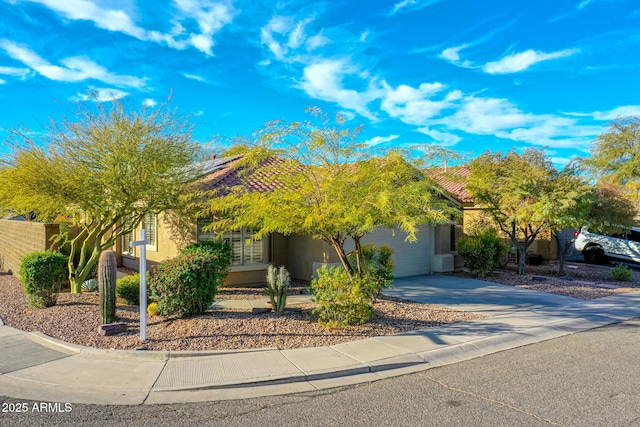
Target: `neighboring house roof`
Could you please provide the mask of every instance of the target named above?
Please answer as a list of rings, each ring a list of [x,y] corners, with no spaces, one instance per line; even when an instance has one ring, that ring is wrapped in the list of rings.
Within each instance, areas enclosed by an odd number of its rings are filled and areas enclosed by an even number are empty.
[[[425,170],[425,173],[430,177],[435,180],[437,184],[441,186],[444,190],[461,203],[473,203],[473,199],[466,189],[467,180],[470,174],[470,169],[465,166],[456,166],[458,167],[437,168]]]

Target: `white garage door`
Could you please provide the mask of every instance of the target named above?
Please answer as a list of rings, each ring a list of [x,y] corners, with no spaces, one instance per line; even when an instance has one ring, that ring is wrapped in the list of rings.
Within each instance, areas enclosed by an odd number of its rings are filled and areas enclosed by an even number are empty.
[[[377,246],[384,245],[391,247],[394,251],[392,258],[395,264],[395,277],[403,277],[427,274],[430,274],[430,267],[429,226],[423,226],[417,234],[417,241],[413,243],[405,241],[407,235],[400,230],[392,230],[385,228],[380,228],[364,237],[361,243],[371,243]],[[349,241],[344,245],[347,252],[353,249],[353,242]]]

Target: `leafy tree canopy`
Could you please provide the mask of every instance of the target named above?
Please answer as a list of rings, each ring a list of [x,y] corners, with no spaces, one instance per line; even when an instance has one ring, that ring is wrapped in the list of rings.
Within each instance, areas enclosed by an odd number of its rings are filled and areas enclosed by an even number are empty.
[[[618,118],[609,124],[607,129],[593,141],[590,151],[590,156],[578,160],[579,167],[591,173],[592,177],[599,181],[606,181],[608,186],[612,185],[617,186],[635,203],[637,210],[640,205],[640,117]]]
[[[420,162],[397,150],[382,152],[357,140],[361,128],[349,129],[344,126],[344,119],[339,115],[333,124],[319,109],[309,109],[315,119],[309,121],[288,123],[281,121],[272,122],[256,134],[253,142],[244,141],[233,147],[231,153],[245,153],[242,167],[249,181],[257,172],[274,187],[271,191],[258,193],[245,186],[238,186],[222,197],[215,198],[209,210],[219,219],[212,226],[219,230],[238,228],[242,226],[258,228],[257,237],[272,232],[287,234],[296,233],[310,235],[331,244],[349,273],[363,273],[363,262],[360,239],[376,227],[398,227],[406,233],[409,241],[415,240],[419,225],[449,222],[459,212],[442,196],[442,190],[422,173]],[[348,238],[354,239],[358,256],[355,266],[349,264],[343,245]],[[275,158],[279,161],[266,161]]]
[[[187,183],[195,178],[189,167],[201,147],[192,141],[190,125],[165,104],[153,110],[143,109],[139,112],[129,112],[117,101],[109,106],[97,103],[95,108],[80,104],[71,119],[64,118],[60,123],[51,122],[44,137],[40,140],[35,133],[13,130],[11,142],[13,151],[0,170],[0,210],[21,214],[35,213],[37,218],[42,221],[66,218],[79,228],[79,235],[71,237],[70,278],[73,292],[80,292],[82,283],[99,257],[101,251],[112,246],[118,237],[133,230],[148,212],[158,213],[175,206]],[[80,263],[73,264],[78,250]]]
[[[543,150],[528,149],[521,153],[513,150],[506,153],[485,153],[471,162],[468,190],[478,205],[484,208],[502,232],[508,236],[519,253],[519,274],[524,274],[526,253],[537,237],[546,230],[560,229],[580,221],[580,212],[585,203],[586,183],[571,170],[558,171],[545,155]]]

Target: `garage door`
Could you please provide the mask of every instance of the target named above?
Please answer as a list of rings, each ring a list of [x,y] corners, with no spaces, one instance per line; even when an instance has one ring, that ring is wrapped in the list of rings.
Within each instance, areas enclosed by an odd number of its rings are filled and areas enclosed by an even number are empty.
[[[407,235],[399,229],[393,230],[385,228],[380,228],[364,237],[362,243],[371,243],[377,246],[384,245],[391,247],[394,251],[392,258],[395,264],[395,277],[403,277],[427,274],[430,274],[430,267],[429,226],[423,226],[417,234],[417,241],[412,243],[405,241]],[[353,241],[347,241],[344,248],[348,251],[353,250]]]

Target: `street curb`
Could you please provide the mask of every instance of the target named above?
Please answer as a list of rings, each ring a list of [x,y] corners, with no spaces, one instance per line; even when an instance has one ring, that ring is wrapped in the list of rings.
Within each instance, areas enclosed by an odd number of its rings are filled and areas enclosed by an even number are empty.
[[[253,353],[277,350],[277,348],[267,347],[256,349],[222,350],[200,351],[174,351],[138,350],[104,349],[79,345],[66,342],[49,336],[39,331],[24,333],[29,338],[34,341],[50,348],[68,353],[94,357],[133,358],[160,360],[214,356],[242,353]]]

